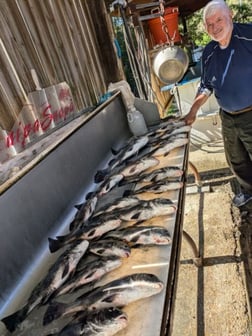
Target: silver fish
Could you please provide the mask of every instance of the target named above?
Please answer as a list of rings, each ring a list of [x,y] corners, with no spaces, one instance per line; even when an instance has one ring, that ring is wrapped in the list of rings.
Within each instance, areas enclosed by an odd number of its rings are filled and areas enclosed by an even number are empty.
[[[148,174],[146,174],[140,175],[140,181],[143,182],[156,182],[169,178],[175,178],[180,177],[185,173],[179,167],[173,166],[169,166],[154,170]]]
[[[121,170],[120,175],[121,173],[124,177],[128,177],[137,175],[150,168],[154,167],[160,163],[160,161],[154,157],[150,156],[149,157],[145,157],[132,164],[127,165],[124,169]]]
[[[174,141],[171,141],[165,144],[160,146],[153,154],[154,157],[164,155],[162,156],[166,156],[170,152],[176,148],[181,147],[185,145],[189,142],[189,139],[187,138],[177,138],[179,139],[174,139]]]
[[[70,231],[76,230],[79,226],[79,224],[86,221],[91,217],[95,210],[97,204],[98,198],[99,197],[95,195],[89,199],[83,204],[81,204],[80,208],[76,214],[73,221],[70,224],[70,228],[69,226]]]
[[[107,193],[115,187],[124,177],[125,176],[121,173],[122,174],[116,174],[109,177],[105,180],[99,189],[98,194],[100,196],[101,196]]]
[[[137,137],[130,146],[127,147],[125,151],[124,151],[117,157],[117,161],[113,167],[111,168],[113,168],[119,164],[119,165],[129,158],[133,156],[134,155],[148,143],[149,139],[147,135],[142,135],[144,136]]]
[[[94,254],[100,256],[104,257],[113,256],[117,256],[122,258],[129,257],[131,252],[131,250],[127,243],[124,242],[120,240],[112,239],[100,239],[100,240],[92,242],[89,247],[89,251]]]
[[[96,211],[93,216],[93,218],[102,214],[105,212],[111,212],[114,210],[118,210],[125,207],[137,204],[139,201],[139,200],[136,196],[133,196],[129,197],[121,197],[117,199],[113,202],[104,206]]]
[[[87,263],[81,267],[81,269],[77,268],[77,273],[62,286],[57,290],[56,296],[72,292],[89,283],[99,280],[103,276],[109,272],[121,266],[122,262],[120,258],[113,256],[114,257],[101,258],[93,260]]]
[[[69,244],[74,241],[80,240],[91,240],[99,237],[103,235],[103,234],[120,226],[122,220],[118,216],[111,214],[110,216],[109,214],[106,216],[97,217],[97,219],[86,224],[86,223],[73,233],[71,232],[65,235],[61,236],[57,236],[56,239],[48,238],[50,252],[55,252],[64,246]]]
[[[95,182],[98,183],[104,180],[104,179],[107,175],[111,175],[112,171],[118,166],[120,166],[125,163],[125,161],[134,155],[141,149],[146,146],[149,140],[148,136],[144,135],[143,136],[131,138],[129,142],[126,145],[119,153],[116,158],[112,160],[109,167],[103,170],[100,170],[96,173],[95,178]]]
[[[24,307],[12,314],[2,319],[2,321],[6,326],[9,331],[14,331],[21,322],[24,321],[27,316],[34,308],[40,304],[44,304],[48,302],[48,301],[58,288],[65,283],[70,276],[74,273],[77,265],[79,261],[85,253],[89,245],[88,241],[83,240],[72,246],[63,253],[50,268],[46,276],[33,290]]]
[[[171,237],[168,230],[161,226],[154,226],[148,225],[150,226],[140,226],[136,227],[134,226],[129,227],[119,230],[114,230],[107,234],[107,237],[112,237],[124,240],[132,246],[141,245],[167,245],[171,243]]]
[[[152,182],[157,182],[168,178],[169,180],[175,178],[181,177],[184,173],[179,167],[175,166],[166,166],[168,167],[164,167],[157,169],[154,170],[149,173],[143,173],[138,176],[131,178],[126,179],[120,184],[123,185],[130,183]]]
[[[75,319],[69,323],[58,333],[54,334],[50,334],[49,336],[86,336],[112,336],[114,335],[126,327],[128,323],[127,315],[122,311],[118,308],[114,307],[110,307],[97,311],[90,312],[87,314],[86,312],[82,313]]]
[[[133,206],[125,209],[120,212],[119,215],[122,220],[127,221],[141,221],[149,219],[155,217],[160,216],[171,215],[175,213],[177,209],[176,205],[170,200],[169,199],[161,198],[155,198],[157,199],[149,200],[141,200],[138,205]]]
[[[132,302],[155,295],[162,291],[163,287],[164,287],[163,282],[160,281],[156,275],[147,273],[135,273],[115,280],[95,289],[88,294],[85,294],[76,299],[75,302],[71,303],[52,302],[46,311],[43,320],[43,325],[47,325],[54,320],[60,317],[86,310],[91,311],[111,307],[122,307]]]
[[[128,165],[113,175],[108,177],[107,178],[102,184],[99,189],[98,193],[99,197],[107,193],[119,183],[123,178],[136,175],[146,170],[159,164],[159,160],[153,157],[145,157],[133,163]]]
[[[125,190],[124,194],[125,196],[134,195],[142,193],[153,193],[157,194],[169,191],[181,189],[183,186],[183,182],[177,181],[161,181],[153,183],[152,183],[136,189],[132,190]]]

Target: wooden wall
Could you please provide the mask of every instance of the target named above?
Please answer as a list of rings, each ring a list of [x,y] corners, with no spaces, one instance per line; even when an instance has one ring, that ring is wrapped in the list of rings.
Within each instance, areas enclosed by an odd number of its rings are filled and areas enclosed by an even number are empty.
[[[120,61],[117,57],[115,48],[111,22],[103,0],[0,0],[0,127],[7,130],[11,129],[14,122],[23,105],[27,103],[27,95],[36,88],[31,75],[31,68],[36,70],[41,88],[47,87],[65,81],[70,86],[76,108],[80,110],[96,104],[101,96],[106,92],[109,83],[118,81],[124,78]]]

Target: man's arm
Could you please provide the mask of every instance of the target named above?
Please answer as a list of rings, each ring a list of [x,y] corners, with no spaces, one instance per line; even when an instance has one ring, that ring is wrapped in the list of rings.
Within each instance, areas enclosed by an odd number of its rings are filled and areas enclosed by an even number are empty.
[[[189,112],[183,119],[187,123],[185,124],[190,125],[194,123],[196,119],[197,113],[200,107],[206,102],[209,97],[209,96],[204,93],[201,93],[197,95],[193,103]]]

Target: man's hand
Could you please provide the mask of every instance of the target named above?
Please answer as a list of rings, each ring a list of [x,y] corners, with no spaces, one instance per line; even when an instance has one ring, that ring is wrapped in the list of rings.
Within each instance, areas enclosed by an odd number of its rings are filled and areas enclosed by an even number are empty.
[[[185,120],[186,125],[191,125],[195,122],[196,118],[196,113],[195,113],[192,111],[191,111],[184,117],[183,118],[184,122]]]
[[[183,119],[187,125],[191,125],[195,122],[197,114],[197,113],[199,109],[207,100],[209,96],[203,93],[197,95],[193,103],[189,112]]]

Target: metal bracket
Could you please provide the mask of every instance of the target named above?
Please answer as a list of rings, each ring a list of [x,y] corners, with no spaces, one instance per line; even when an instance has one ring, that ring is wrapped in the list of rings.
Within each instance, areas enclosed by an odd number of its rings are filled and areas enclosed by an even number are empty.
[[[194,255],[193,262],[195,265],[195,266],[199,267],[202,266],[203,262],[203,258],[200,255],[199,250],[196,245],[196,244],[190,235],[184,230],[183,231],[183,237],[189,244],[192,250]]]

